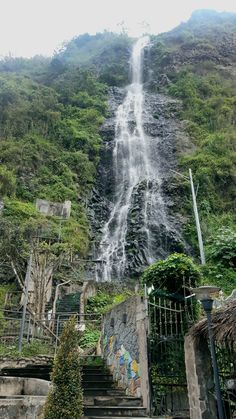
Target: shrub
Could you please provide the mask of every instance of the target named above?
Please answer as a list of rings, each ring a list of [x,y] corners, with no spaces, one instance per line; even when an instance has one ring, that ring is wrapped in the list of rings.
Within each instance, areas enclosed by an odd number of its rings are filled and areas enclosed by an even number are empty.
[[[219,286],[226,295],[229,295],[235,288],[236,290],[236,271],[231,268],[226,268],[220,264],[213,264],[209,263],[201,267],[201,269],[203,276],[203,284]]]
[[[91,348],[96,346],[99,340],[101,333],[100,329],[93,329],[91,325],[90,327],[86,328],[86,329],[81,339],[80,340],[80,347],[83,349]]]
[[[81,370],[78,349],[78,334],[76,330],[76,317],[72,316],[65,326],[62,333],[60,345],[55,360],[52,375],[52,388],[49,394],[44,411],[44,419],[83,419],[83,395],[81,385]]]
[[[173,253],[168,257],[164,260],[158,261],[150,266],[145,270],[142,278],[144,283],[148,285],[152,285],[156,288],[160,288],[169,292],[182,291],[182,287],[185,281],[186,285],[190,285],[190,281],[192,286],[198,283],[200,280],[201,275],[198,267],[194,263],[191,258],[183,254]]]
[[[236,270],[236,232],[230,228],[226,227],[227,228],[221,228],[216,235],[209,240],[208,251],[208,256],[210,260],[223,266],[227,268],[232,268]]]

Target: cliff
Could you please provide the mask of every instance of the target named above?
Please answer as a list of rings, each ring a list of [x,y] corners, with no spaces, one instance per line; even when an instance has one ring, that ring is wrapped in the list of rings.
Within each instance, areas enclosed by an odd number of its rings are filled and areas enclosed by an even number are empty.
[[[114,140],[114,115],[125,94],[125,86],[130,82],[130,55],[133,42],[128,36],[105,33],[92,36],[86,34],[72,40],[50,60],[37,57],[31,60],[8,58],[0,62],[0,153],[1,157],[0,176],[0,196],[4,202],[4,207],[1,211],[1,228],[0,251],[3,262],[0,273],[2,279],[7,282],[16,278],[11,266],[11,257],[21,276],[24,277],[31,234],[41,228],[51,232],[54,239],[60,234],[62,245],[78,257],[88,255],[91,240],[99,241],[104,223],[112,207],[112,195],[114,187],[114,175],[111,163]],[[197,11],[187,22],[169,32],[151,37],[150,47],[145,50],[144,61],[144,83],[145,101],[144,130],[153,143],[153,158],[161,161],[162,190],[171,228],[165,226],[153,219],[153,246],[155,258],[163,258],[171,252],[184,250],[198,257],[195,229],[192,213],[189,182],[172,171],[187,175],[189,166],[193,171],[195,184],[198,188],[198,203],[209,262],[214,260],[213,242],[215,237],[223,237],[218,227],[235,232],[236,165],[236,137],[235,132],[236,110],[236,88],[235,84],[236,64],[236,14]],[[133,201],[128,218],[128,239],[127,250],[129,269],[126,273],[127,277],[139,275],[147,263],[141,228],[140,202]],[[71,218],[61,226],[60,219],[42,219],[34,205],[36,198],[59,202],[70,199],[72,203]],[[235,281],[231,263],[229,281]],[[19,246],[25,250],[20,255],[15,251]],[[142,184],[136,192],[138,197],[142,195]],[[214,275],[216,271],[212,268],[206,275]]]

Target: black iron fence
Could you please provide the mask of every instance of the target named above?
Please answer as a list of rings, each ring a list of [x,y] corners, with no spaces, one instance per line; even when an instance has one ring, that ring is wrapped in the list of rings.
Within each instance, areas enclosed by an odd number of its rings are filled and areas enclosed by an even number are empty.
[[[167,415],[179,417],[189,417],[189,408],[184,355],[184,335],[193,321],[194,313],[194,307],[184,299],[178,301],[167,296],[160,296],[154,295],[149,297],[148,306],[150,326],[149,341],[149,360],[151,391],[151,408],[153,416]]]
[[[225,414],[225,419],[232,419],[236,418],[236,348],[235,343],[231,341],[229,342],[225,341],[224,343],[218,344],[216,346],[217,357],[219,368],[220,380],[222,395],[223,403]]]

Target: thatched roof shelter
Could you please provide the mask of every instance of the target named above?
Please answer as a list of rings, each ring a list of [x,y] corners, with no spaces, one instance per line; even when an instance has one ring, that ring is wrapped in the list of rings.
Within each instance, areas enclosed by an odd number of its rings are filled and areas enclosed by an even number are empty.
[[[225,341],[236,344],[236,300],[234,300],[222,308],[216,310],[212,315],[213,333],[216,341],[221,342]],[[189,330],[189,334],[193,336],[196,339],[207,338],[208,334],[207,321],[205,317],[204,319],[199,322],[195,325]]]

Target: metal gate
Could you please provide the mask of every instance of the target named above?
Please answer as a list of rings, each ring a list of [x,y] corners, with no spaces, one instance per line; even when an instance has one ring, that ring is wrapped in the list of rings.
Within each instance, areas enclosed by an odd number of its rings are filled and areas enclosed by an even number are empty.
[[[165,294],[164,296],[162,292],[155,291],[155,295],[151,295],[148,300],[149,319],[150,323],[149,346],[149,364],[151,388],[151,406],[152,414],[156,416],[163,415],[169,415],[179,417],[189,417],[189,409],[186,378],[185,372],[184,349],[184,335],[193,321],[194,315],[194,307],[191,300],[187,300],[182,296],[177,296],[173,294]]]
[[[229,343],[227,340],[223,343],[217,343],[216,347],[217,357],[219,369],[220,381],[223,404],[225,419],[236,419],[236,348],[235,343],[231,341]]]

